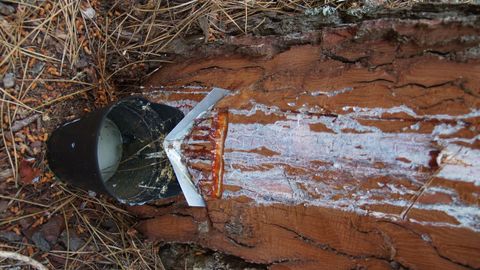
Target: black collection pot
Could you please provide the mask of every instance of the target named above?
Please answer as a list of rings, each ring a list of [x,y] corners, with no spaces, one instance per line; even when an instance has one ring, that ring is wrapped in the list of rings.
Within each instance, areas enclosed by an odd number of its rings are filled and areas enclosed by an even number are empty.
[[[120,201],[131,205],[140,204],[157,199],[177,195],[181,190],[167,157],[162,146],[163,139],[176,125],[184,116],[182,112],[175,108],[166,105],[152,103],[145,99],[137,97],[129,97],[104,108],[92,112],[79,119],[63,124],[52,133],[47,143],[47,155],[49,166],[56,176],[68,183],[85,189],[108,194]]]

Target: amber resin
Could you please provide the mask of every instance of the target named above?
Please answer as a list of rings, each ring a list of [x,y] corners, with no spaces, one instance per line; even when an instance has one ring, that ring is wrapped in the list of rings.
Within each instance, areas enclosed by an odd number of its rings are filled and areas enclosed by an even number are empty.
[[[184,158],[184,162],[186,162],[193,179],[202,194],[207,197],[212,198],[218,198],[222,197],[223,187],[224,161],[223,159],[225,138],[226,138],[228,127],[228,111],[223,109],[221,110],[215,110],[208,115],[196,120],[195,124],[190,134],[186,138],[182,147]]]

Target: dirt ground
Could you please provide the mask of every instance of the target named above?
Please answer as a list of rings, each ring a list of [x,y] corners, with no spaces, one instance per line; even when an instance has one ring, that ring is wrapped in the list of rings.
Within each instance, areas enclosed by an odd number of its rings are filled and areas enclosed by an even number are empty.
[[[408,12],[414,1],[364,0],[315,1],[304,0],[264,1],[152,1],[130,0],[126,1],[102,0],[79,1],[71,0],[10,0],[0,2],[0,89],[2,97],[0,107],[1,118],[0,164],[0,267],[6,269],[33,269],[36,262],[50,269],[265,269],[260,265],[255,265],[227,255],[189,245],[147,242],[134,228],[136,219],[113,200],[91,192],[80,190],[57,181],[46,165],[45,146],[49,134],[56,126],[128,95],[140,92],[142,83],[150,74],[174,60],[189,56],[193,48],[211,49],[223,45],[227,37],[241,35],[284,35],[317,29],[323,26],[365,19],[395,11]],[[13,259],[11,254],[28,256]]]

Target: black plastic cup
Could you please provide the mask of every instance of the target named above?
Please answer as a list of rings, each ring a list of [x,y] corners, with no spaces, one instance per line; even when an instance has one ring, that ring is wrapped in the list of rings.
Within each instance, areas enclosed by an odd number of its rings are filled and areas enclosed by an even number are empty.
[[[164,150],[162,144],[165,137],[184,116],[180,110],[166,105],[152,103],[145,99],[137,97],[131,97],[119,101],[109,106],[90,113],[79,119],[63,124],[52,133],[47,143],[47,156],[50,168],[58,178],[66,182],[79,187],[101,193],[109,194],[121,202],[132,205],[142,204],[157,199],[178,195],[181,191],[173,170]]]

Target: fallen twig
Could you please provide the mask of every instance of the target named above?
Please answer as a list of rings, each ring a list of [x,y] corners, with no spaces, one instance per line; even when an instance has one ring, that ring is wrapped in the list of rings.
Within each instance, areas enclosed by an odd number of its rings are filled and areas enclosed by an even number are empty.
[[[24,119],[15,121],[11,127],[11,131],[13,132],[17,132],[18,131],[24,127],[29,125],[38,119],[40,116],[39,114],[35,114],[25,118]]]
[[[0,251],[0,257],[9,259],[13,259],[19,261],[21,261],[28,264],[33,267],[39,270],[47,270],[49,269],[37,261],[32,258],[19,254],[15,252],[4,251]]]

